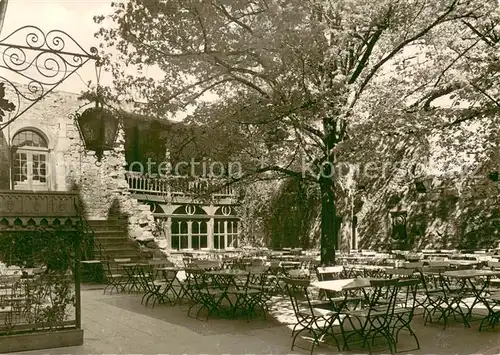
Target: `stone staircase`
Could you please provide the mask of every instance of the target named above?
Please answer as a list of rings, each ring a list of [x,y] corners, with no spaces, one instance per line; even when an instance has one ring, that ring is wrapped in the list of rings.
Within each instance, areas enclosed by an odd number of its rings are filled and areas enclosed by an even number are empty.
[[[98,242],[96,244],[100,245],[101,249],[96,248],[94,257],[98,260],[105,260],[109,257],[109,260],[128,258],[130,258],[132,262],[137,262],[146,256],[140,250],[138,245],[127,236],[127,221],[123,219],[110,219],[108,220],[87,220],[88,228],[93,231]],[[111,262],[110,265],[111,270],[114,274],[118,270],[118,266]]]

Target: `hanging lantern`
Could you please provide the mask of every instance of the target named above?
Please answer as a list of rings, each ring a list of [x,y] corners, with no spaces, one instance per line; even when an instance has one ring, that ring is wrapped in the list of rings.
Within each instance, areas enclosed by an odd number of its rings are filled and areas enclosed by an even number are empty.
[[[96,107],[88,108],[82,114],[76,113],[75,115],[75,119],[86,150],[94,151],[98,162],[100,162],[103,156],[104,151],[108,151],[113,150],[118,130],[119,122],[117,118],[111,111],[98,106]]]

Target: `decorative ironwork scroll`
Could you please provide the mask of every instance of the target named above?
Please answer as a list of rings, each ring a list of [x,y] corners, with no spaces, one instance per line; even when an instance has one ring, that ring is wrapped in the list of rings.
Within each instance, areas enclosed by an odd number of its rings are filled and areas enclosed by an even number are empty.
[[[6,69],[15,75],[19,80],[28,81],[26,85],[13,81],[0,72],[0,82],[5,83],[5,99],[16,107],[4,117],[0,116],[0,131],[6,127],[48,94],[90,60],[96,60],[96,65],[100,65],[100,60],[97,48],[93,47],[88,51],[84,49],[68,34],[59,30],[52,30],[46,33],[36,26],[27,25],[20,28],[0,40],[0,68]]]

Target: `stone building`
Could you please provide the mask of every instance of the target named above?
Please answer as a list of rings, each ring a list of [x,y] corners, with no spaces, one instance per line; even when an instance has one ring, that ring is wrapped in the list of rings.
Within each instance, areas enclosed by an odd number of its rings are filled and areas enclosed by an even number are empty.
[[[127,171],[133,162],[126,159],[127,142],[131,141],[130,132],[122,126],[119,131],[114,150],[106,152],[99,165],[93,153],[85,151],[77,126],[71,117],[83,103],[76,94],[58,91],[50,93],[0,133],[0,189],[36,191],[66,191],[78,189],[84,206],[86,219],[99,220],[107,219],[115,207],[127,216],[129,237],[141,241],[155,241],[158,246],[168,252],[174,250],[200,250],[233,248],[238,246],[238,217],[236,213],[237,197],[232,188],[226,188],[204,197],[201,189],[211,183],[207,180],[199,179],[188,181],[187,177],[173,176],[161,178]],[[141,119],[135,116],[132,121]]]

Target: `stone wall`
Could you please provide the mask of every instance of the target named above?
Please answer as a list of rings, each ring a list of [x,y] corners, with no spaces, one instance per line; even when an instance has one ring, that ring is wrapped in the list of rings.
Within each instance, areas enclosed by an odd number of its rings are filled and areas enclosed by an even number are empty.
[[[49,169],[48,184],[50,190],[61,191],[72,190],[78,188],[84,205],[86,217],[90,219],[107,219],[112,206],[118,205],[122,214],[127,215],[129,223],[129,236],[135,239],[148,240],[153,238],[151,231],[154,220],[148,206],[138,203],[136,199],[131,198],[125,176],[124,133],[120,131],[113,151],[106,152],[101,164],[96,164],[97,160],[92,152],[86,152],[84,148],[76,125],[70,115],[76,112],[84,103],[78,100],[78,94],[58,91],[49,93],[44,99],[33,106],[4,130],[5,141],[10,143],[17,132],[23,129],[33,129],[41,133],[48,140],[49,154]],[[9,148],[3,144],[2,157]],[[12,91],[7,91],[8,95],[12,95]]]

